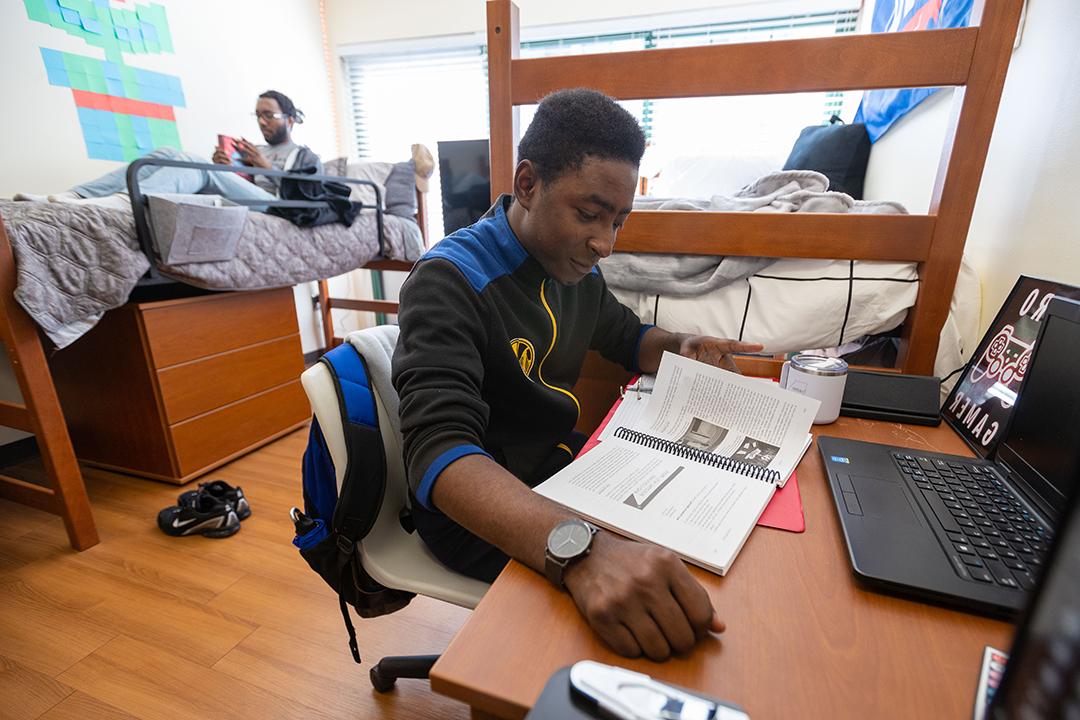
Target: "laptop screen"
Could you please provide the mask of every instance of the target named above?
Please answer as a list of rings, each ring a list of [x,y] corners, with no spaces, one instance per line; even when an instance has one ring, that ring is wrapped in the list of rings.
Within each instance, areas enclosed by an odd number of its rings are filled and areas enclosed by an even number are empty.
[[[1048,310],[1022,391],[1006,436],[998,449],[997,460],[1007,465],[1014,478],[1021,481],[1031,500],[1052,518],[1058,515],[1080,471],[1080,371],[1077,364],[1080,353],[1080,304],[1056,298]]]

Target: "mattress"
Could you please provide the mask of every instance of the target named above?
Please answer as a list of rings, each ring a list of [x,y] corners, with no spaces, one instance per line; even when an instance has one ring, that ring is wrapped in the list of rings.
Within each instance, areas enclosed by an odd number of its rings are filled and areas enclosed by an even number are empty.
[[[0,213],[14,252],[17,274],[15,298],[59,349],[66,346],[90,329],[107,310],[123,305],[150,265],[137,244],[131,211],[90,205],[0,201]],[[337,224],[301,229],[284,219],[259,213],[249,213],[234,259],[220,262],[157,265],[164,275],[198,287],[217,290],[252,290],[288,286],[341,274],[362,266],[380,255],[374,212],[363,212],[350,228]],[[415,261],[424,250],[419,226],[409,219],[383,215],[386,259]]]
[[[780,259],[765,268],[724,287],[696,297],[680,298],[611,288],[616,297],[645,320],[671,331],[727,337],[765,344],[766,353],[775,354],[814,349],[835,353],[835,349],[870,335],[891,331],[903,322],[918,293],[919,281],[915,264],[902,262]],[[943,379],[965,364],[974,344],[979,308],[979,284],[975,272],[965,259],[959,273],[950,312],[942,331],[935,367],[935,374]]]

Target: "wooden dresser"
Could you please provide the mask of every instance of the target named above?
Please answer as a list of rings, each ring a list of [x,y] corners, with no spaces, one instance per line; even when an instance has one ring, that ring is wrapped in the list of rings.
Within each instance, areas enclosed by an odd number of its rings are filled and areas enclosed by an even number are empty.
[[[306,423],[310,410],[298,378],[304,367],[292,290],[285,288],[265,291],[215,294],[164,301],[131,303],[107,313],[98,325],[72,345],[53,354],[49,362],[78,459],[91,464],[179,484],[185,483]]]

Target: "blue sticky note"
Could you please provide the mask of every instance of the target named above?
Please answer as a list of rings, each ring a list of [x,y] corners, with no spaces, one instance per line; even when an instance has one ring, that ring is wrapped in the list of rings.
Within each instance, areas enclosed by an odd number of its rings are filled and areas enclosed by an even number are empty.
[[[118,39],[126,42],[129,37],[128,33],[127,28],[117,25],[113,28]]]
[[[121,79],[120,67],[118,63],[108,61],[102,62],[102,70],[105,77],[115,79]]]
[[[109,155],[109,148],[107,144],[99,142],[86,142],[88,156],[92,159],[112,159]]]
[[[63,87],[71,87],[69,78],[66,69],[62,67],[54,67],[46,66],[46,71],[48,80],[51,85]]]
[[[60,11],[63,20],[68,23],[74,25],[80,25],[80,14],[76,11],[65,8],[61,8]]]
[[[139,26],[144,39],[156,42],[158,41],[158,36],[155,28],[149,23],[140,21]]]
[[[48,12],[55,14],[61,14],[61,9],[59,3],[55,0],[44,0],[44,4]]]
[[[40,49],[44,63],[47,68],[52,67],[63,69],[65,69],[65,66],[62,53],[58,51],[46,48],[40,48]]]
[[[95,34],[102,34],[101,24],[97,20],[84,16],[80,16],[81,20],[82,26],[86,31]]]
[[[125,91],[123,83],[120,80],[106,77],[106,85],[108,94],[119,97],[125,97]]]

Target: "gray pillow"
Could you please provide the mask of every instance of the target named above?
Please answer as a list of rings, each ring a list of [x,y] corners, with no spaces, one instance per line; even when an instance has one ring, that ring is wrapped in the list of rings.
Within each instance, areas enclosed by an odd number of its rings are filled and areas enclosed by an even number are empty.
[[[323,166],[323,174],[340,177],[346,176],[346,158],[340,157],[325,162]]]
[[[415,170],[414,162],[410,159],[409,161],[395,163],[385,184],[385,206],[388,213],[413,219],[417,212]]]

